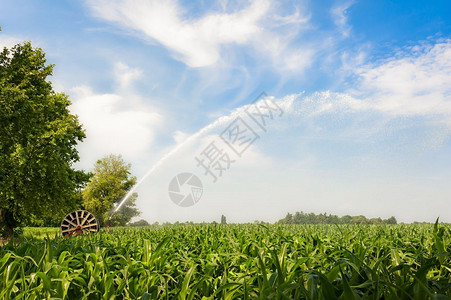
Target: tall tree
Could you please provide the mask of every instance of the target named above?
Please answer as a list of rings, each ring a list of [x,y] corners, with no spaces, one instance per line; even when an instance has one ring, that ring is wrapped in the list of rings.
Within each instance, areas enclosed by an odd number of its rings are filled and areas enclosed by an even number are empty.
[[[10,49],[4,48],[0,55],[0,219],[2,233],[10,234],[13,228],[19,226],[25,221],[62,216],[76,206],[77,193],[88,179],[87,173],[72,169],[72,164],[80,159],[75,145],[86,137],[76,115],[70,114],[68,108],[71,103],[65,93],[56,93],[47,77],[52,75],[53,65],[46,64],[45,53],[39,48],[33,48],[30,42],[14,46]]]
[[[136,177],[132,176],[130,172],[131,165],[125,163],[120,155],[109,155],[97,161],[94,167],[93,176],[90,181],[82,192],[84,207],[95,215],[103,225],[107,222],[114,206],[118,204],[132,187],[136,184]],[[130,221],[134,216],[138,216],[140,213],[135,204],[137,193],[133,193],[120,210],[116,213],[111,221],[113,225],[124,225]]]

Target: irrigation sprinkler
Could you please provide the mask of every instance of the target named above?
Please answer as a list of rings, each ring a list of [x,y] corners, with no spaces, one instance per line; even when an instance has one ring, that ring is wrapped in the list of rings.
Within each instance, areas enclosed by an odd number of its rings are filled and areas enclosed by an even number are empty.
[[[86,234],[94,232],[98,232],[100,228],[99,222],[93,214],[88,211],[84,210],[76,210],[66,215],[61,224],[61,232],[63,236],[69,237],[75,235]]]

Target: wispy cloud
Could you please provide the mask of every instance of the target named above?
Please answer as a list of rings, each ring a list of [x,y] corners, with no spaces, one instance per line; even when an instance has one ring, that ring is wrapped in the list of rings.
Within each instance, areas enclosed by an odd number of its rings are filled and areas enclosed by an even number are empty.
[[[191,17],[177,1],[148,1],[140,0],[136,1],[124,0],[106,1],[87,1],[88,5],[96,16],[107,21],[118,24],[125,29],[139,34],[145,39],[158,42],[171,51],[173,57],[191,67],[204,67],[216,65],[221,61],[235,58],[229,46],[248,46],[250,56],[260,55],[270,61],[274,68],[282,71],[289,70],[302,71],[310,65],[314,52],[314,45],[303,44],[294,46],[291,42],[297,38],[297,33],[309,23],[310,15],[297,6],[293,7],[294,12],[287,14],[277,14],[277,5],[267,0],[253,0],[247,6],[237,8],[226,2],[221,3],[222,11],[205,11],[201,17]]]
[[[246,43],[262,30],[258,22],[265,16],[270,6],[269,1],[265,0],[255,1],[245,8],[233,13],[211,13],[196,19],[185,17],[183,9],[176,1],[134,1],[126,0],[124,1],[88,1],[89,5],[97,16],[109,21],[118,23],[126,28],[139,32],[163,45],[173,51],[175,57],[192,67],[208,66],[217,62],[220,56],[220,46],[230,44],[242,44]]]
[[[341,3],[333,7],[330,12],[335,25],[337,26],[343,36],[347,37],[349,36],[351,31],[351,27],[348,23],[348,10],[354,3],[354,1],[346,1],[348,2]]]
[[[299,6],[296,6],[295,9],[294,13],[287,15],[282,15],[284,16],[278,15],[274,15],[273,18],[274,21],[276,26],[280,26],[294,24],[306,24],[310,20],[311,16],[310,14],[301,13],[301,10]]]

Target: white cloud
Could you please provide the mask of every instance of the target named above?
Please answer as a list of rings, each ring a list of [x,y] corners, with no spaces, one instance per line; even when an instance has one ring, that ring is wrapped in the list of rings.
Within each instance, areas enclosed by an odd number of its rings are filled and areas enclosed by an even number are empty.
[[[142,74],[142,70],[141,70],[137,68],[131,68],[128,66],[121,62],[117,62],[114,67],[114,70],[115,76],[120,88],[129,88],[132,81],[133,81],[140,78]]]
[[[110,22],[116,23],[128,30],[139,33],[146,39],[160,43],[171,51],[175,59],[183,62],[191,67],[204,67],[214,65],[221,61],[233,59],[234,55],[229,46],[234,45],[248,46],[266,61],[270,62],[275,69],[281,71],[296,71],[301,72],[311,65],[317,46],[323,50],[324,46],[319,42],[312,44],[306,41],[299,45],[292,45],[292,41],[296,39],[301,29],[307,29],[310,15],[301,10],[298,5],[293,8],[293,13],[286,15],[277,15],[277,5],[267,0],[252,0],[248,6],[239,9],[224,1],[221,5],[223,12],[206,12],[203,16],[195,18],[189,17],[182,6],[176,1],[143,1],[120,0],[110,1],[89,1],[87,3],[96,16]]]
[[[79,149],[83,164],[82,168],[90,168],[95,161],[104,155],[111,153],[122,154],[126,160],[135,160],[141,158],[152,143],[154,136],[155,127],[161,123],[163,117],[159,114],[142,108],[127,106],[127,97],[117,94],[94,94],[89,87],[82,86],[74,88],[70,91],[72,95],[72,102],[71,109],[72,113],[77,114],[86,131],[87,137],[84,142],[80,144]]]
[[[437,42],[435,45],[411,47],[402,57],[391,59],[375,65],[370,65],[359,68],[356,72],[360,76],[361,80],[356,89],[350,93],[357,96],[362,95],[370,98],[367,102],[368,108],[390,114],[406,116],[436,114],[451,118],[451,40]]]
[[[282,66],[284,71],[295,71],[304,70],[310,66],[313,61],[313,59],[315,52],[314,48],[304,48],[306,49],[298,50],[286,53],[282,61]]]
[[[98,16],[106,20],[118,23],[125,27],[144,34],[144,35],[157,41],[173,51],[177,59],[181,60],[192,67],[208,66],[217,62],[220,56],[220,46],[233,43],[242,44],[252,39],[261,29],[258,23],[266,14],[270,5],[268,0],[253,1],[248,7],[233,13],[212,13],[197,19],[183,18],[183,10],[176,1],[146,1],[142,0],[136,1],[127,0],[121,1],[105,1],[88,1],[89,5]]]
[[[371,64],[357,66],[353,71],[358,78],[353,87],[342,93],[328,91],[316,92],[304,99],[302,107],[298,107],[298,111],[307,112],[311,115],[340,112],[347,113],[369,111],[381,113],[389,117],[409,117],[413,116],[428,117],[433,116],[434,121],[451,128],[451,67],[451,40],[437,42],[436,44],[411,47],[406,51],[399,53],[397,57]],[[296,102],[291,103],[296,107]]]

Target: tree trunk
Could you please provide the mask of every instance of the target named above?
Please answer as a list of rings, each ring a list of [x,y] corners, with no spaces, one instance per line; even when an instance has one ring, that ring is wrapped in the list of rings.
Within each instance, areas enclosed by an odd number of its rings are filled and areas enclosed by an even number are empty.
[[[14,223],[15,225],[13,213],[7,209],[3,208],[0,208],[0,230],[1,238],[6,239],[7,239],[11,238],[14,232]]]

